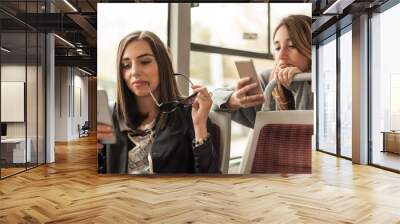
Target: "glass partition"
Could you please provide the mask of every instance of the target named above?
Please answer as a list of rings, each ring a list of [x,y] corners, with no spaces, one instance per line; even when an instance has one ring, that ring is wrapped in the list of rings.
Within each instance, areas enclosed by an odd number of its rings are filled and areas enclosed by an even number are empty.
[[[340,142],[341,146],[340,149],[341,155],[348,158],[352,158],[352,38],[351,25],[348,31],[340,36],[340,42],[340,129]]]
[[[34,28],[7,14],[0,12],[0,22],[1,26],[0,33],[1,57],[0,58],[1,74],[0,78],[1,84],[1,97],[0,101],[2,138],[0,148],[0,179],[36,166],[45,162],[45,68],[45,35]],[[43,9],[44,1],[20,1],[17,3],[9,1],[1,1],[0,6],[10,7],[16,10],[17,17],[24,16],[26,12],[31,13],[43,13]]]
[[[318,144],[317,148],[320,150],[336,154],[336,116],[336,37],[333,36],[319,46],[318,51],[318,75],[317,79],[318,81],[317,86],[318,104],[317,102],[318,110]]]
[[[26,164],[27,158],[30,158],[31,152],[26,150],[26,112],[25,108],[26,92],[26,77],[27,73],[26,58],[27,60],[26,36],[26,32],[14,32],[4,33],[1,34],[1,43],[2,49],[7,49],[7,51],[2,50],[1,63],[1,122],[5,130],[3,130],[1,144],[2,170],[1,169],[2,178],[22,171],[26,169]]]
[[[371,80],[371,118],[372,156],[371,154],[373,164],[400,171],[400,105],[398,97],[400,94],[400,70],[398,66],[398,53],[400,49],[398,42],[400,35],[396,28],[400,17],[400,6],[399,4],[381,13],[373,15],[371,19],[372,43],[371,56],[372,65]]]

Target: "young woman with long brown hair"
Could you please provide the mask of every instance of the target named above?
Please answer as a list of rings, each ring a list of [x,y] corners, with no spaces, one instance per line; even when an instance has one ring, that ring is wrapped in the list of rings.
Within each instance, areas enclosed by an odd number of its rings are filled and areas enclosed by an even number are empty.
[[[311,72],[311,18],[303,15],[292,15],[282,19],[274,31],[273,38],[275,66],[272,70],[268,70],[259,76],[264,89],[270,80],[276,79],[278,84],[274,89],[272,95],[274,100],[272,107],[278,110],[303,109],[313,109],[313,98],[311,90],[311,83],[307,82],[296,83],[292,83],[293,77],[300,73],[307,72]],[[236,88],[221,88],[214,91],[213,100],[215,105],[221,109],[229,109],[233,111],[232,119],[248,127],[254,127],[256,112],[261,109],[261,105],[265,102],[263,94],[251,95],[247,93],[258,86],[255,84],[251,84],[250,78],[243,78],[238,81]]]
[[[120,41],[117,54],[117,100],[113,114],[117,143],[112,145],[107,152],[107,165],[106,169],[108,173],[148,174],[157,173],[211,173],[218,172],[217,161],[217,156],[210,137],[210,125],[208,116],[212,103],[211,97],[206,88],[196,85],[192,86],[193,92],[198,95],[184,99],[179,93],[171,61],[167,50],[163,43],[154,33],[147,31],[137,31],[128,35]],[[112,131],[111,127],[99,124],[97,137],[99,141],[110,136]],[[98,143],[98,149],[104,146]]]

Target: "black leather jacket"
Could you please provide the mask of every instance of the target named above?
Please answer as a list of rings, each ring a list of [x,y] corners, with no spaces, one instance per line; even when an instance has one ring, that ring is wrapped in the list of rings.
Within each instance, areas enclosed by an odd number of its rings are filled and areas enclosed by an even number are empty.
[[[172,122],[167,123],[165,128],[156,132],[151,152],[154,173],[219,173],[217,154],[212,143],[212,138],[209,138],[203,145],[193,148],[192,143],[194,136],[194,131],[191,114],[191,108],[177,108],[174,113],[177,113],[178,123],[172,124]],[[117,144],[107,145],[105,158],[106,162],[105,167],[101,167],[108,173],[127,173],[128,157],[128,151],[134,147],[134,144],[128,140],[127,133],[120,130],[116,113],[114,109],[113,118],[117,140]],[[208,120],[208,132],[211,133],[211,124]]]

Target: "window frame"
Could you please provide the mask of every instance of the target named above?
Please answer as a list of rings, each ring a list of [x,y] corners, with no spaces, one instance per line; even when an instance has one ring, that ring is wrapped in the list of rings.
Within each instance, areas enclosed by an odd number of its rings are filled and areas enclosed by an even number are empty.
[[[333,34],[332,32],[328,35],[324,36],[323,39],[319,39],[317,43],[315,44],[316,48],[316,84],[316,106],[315,110],[316,116],[316,151],[322,152],[331,155],[351,161],[353,159],[346,156],[343,156],[341,152],[341,130],[340,105],[341,101],[340,92],[341,71],[340,60],[340,40],[341,36],[347,33],[352,31],[352,22],[348,19],[351,18],[347,16],[342,19],[344,20],[339,20],[338,23],[343,22],[343,26],[338,29]],[[336,152],[332,153],[320,148],[319,137],[319,92],[321,87],[319,85],[319,69],[320,59],[319,55],[318,50],[321,44],[326,44],[332,41],[336,41],[336,62],[335,60],[336,68],[336,116]],[[336,27],[335,23],[332,27]],[[328,28],[327,30],[332,29]]]
[[[0,180],[2,180],[38,167],[47,164],[47,97],[47,83],[46,79],[47,75],[47,43],[48,45],[47,33],[33,27],[17,17],[10,12],[0,7],[0,12],[11,18],[14,21],[20,23],[23,29],[14,31],[0,30],[0,45],[2,45],[2,35],[9,33],[14,34],[19,33],[24,35],[24,52],[25,64],[24,99],[24,127],[25,157],[25,163],[23,169],[20,170],[7,175],[3,175],[2,170],[3,169],[0,165]],[[27,105],[28,99],[27,100],[28,70],[28,34],[34,34],[36,37],[36,48],[35,46],[36,54],[35,66],[36,84],[36,121],[31,125],[36,125],[36,135],[31,137],[31,140],[36,137],[36,149],[31,149],[31,153],[36,151],[36,160],[32,164],[32,160],[28,166],[27,150],[28,146],[28,109]],[[42,100],[43,105],[41,105],[44,113],[44,117],[39,117],[39,83],[38,79],[39,75],[39,40],[43,44],[43,48],[40,52],[44,53],[42,60],[44,60],[44,66],[41,72],[44,90],[41,94],[45,97]],[[39,162],[39,119],[44,126],[42,152],[43,162]],[[2,80],[2,69],[3,63],[2,53],[0,53],[0,83]],[[27,2],[25,2],[24,9],[25,21],[27,14]],[[36,3],[36,12],[38,12],[38,4],[42,1],[37,0],[32,3]],[[0,144],[0,158],[1,156],[2,148]],[[43,38],[39,38],[39,34],[43,34]],[[49,7],[46,7],[45,12],[47,13]],[[0,105],[0,110],[2,109]]]
[[[269,60],[273,60],[273,56],[271,52],[271,38],[270,15],[270,3],[268,3],[267,6],[267,37],[268,41],[267,44],[267,52],[265,53],[256,52],[252,51],[248,51],[232,48],[219,47],[217,46],[197,43],[190,41],[190,51],[192,51],[204,53],[212,53],[233,56],[239,56],[244,57],[264,59]],[[202,4],[197,3],[191,5],[191,11],[194,7],[198,7]]]
[[[368,66],[367,71],[368,87],[368,99],[367,103],[368,109],[367,113],[368,125],[368,138],[367,136],[368,142],[368,150],[367,157],[368,165],[379,168],[385,170],[397,173],[400,173],[400,170],[399,170],[382,165],[373,162],[373,141],[372,118],[372,93],[373,95],[372,86],[372,24],[373,14],[381,14],[395,6],[400,4],[398,0],[389,0],[373,10],[368,12],[368,29],[367,33],[368,43]]]

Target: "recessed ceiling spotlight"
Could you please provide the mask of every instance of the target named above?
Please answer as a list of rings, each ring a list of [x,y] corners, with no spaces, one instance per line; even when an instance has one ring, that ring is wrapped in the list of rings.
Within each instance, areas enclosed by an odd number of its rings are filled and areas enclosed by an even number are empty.
[[[64,1],[73,11],[78,12],[78,10],[69,2],[67,1],[69,0],[64,0]]]
[[[8,53],[12,52],[11,51],[10,49],[3,47],[1,47],[1,51]]]
[[[75,48],[75,45],[74,45],[65,39],[60,36],[56,34],[53,35],[68,45],[74,48]]]
[[[93,75],[91,73],[85,70],[78,67],[78,71],[79,70],[84,73],[90,76]]]

